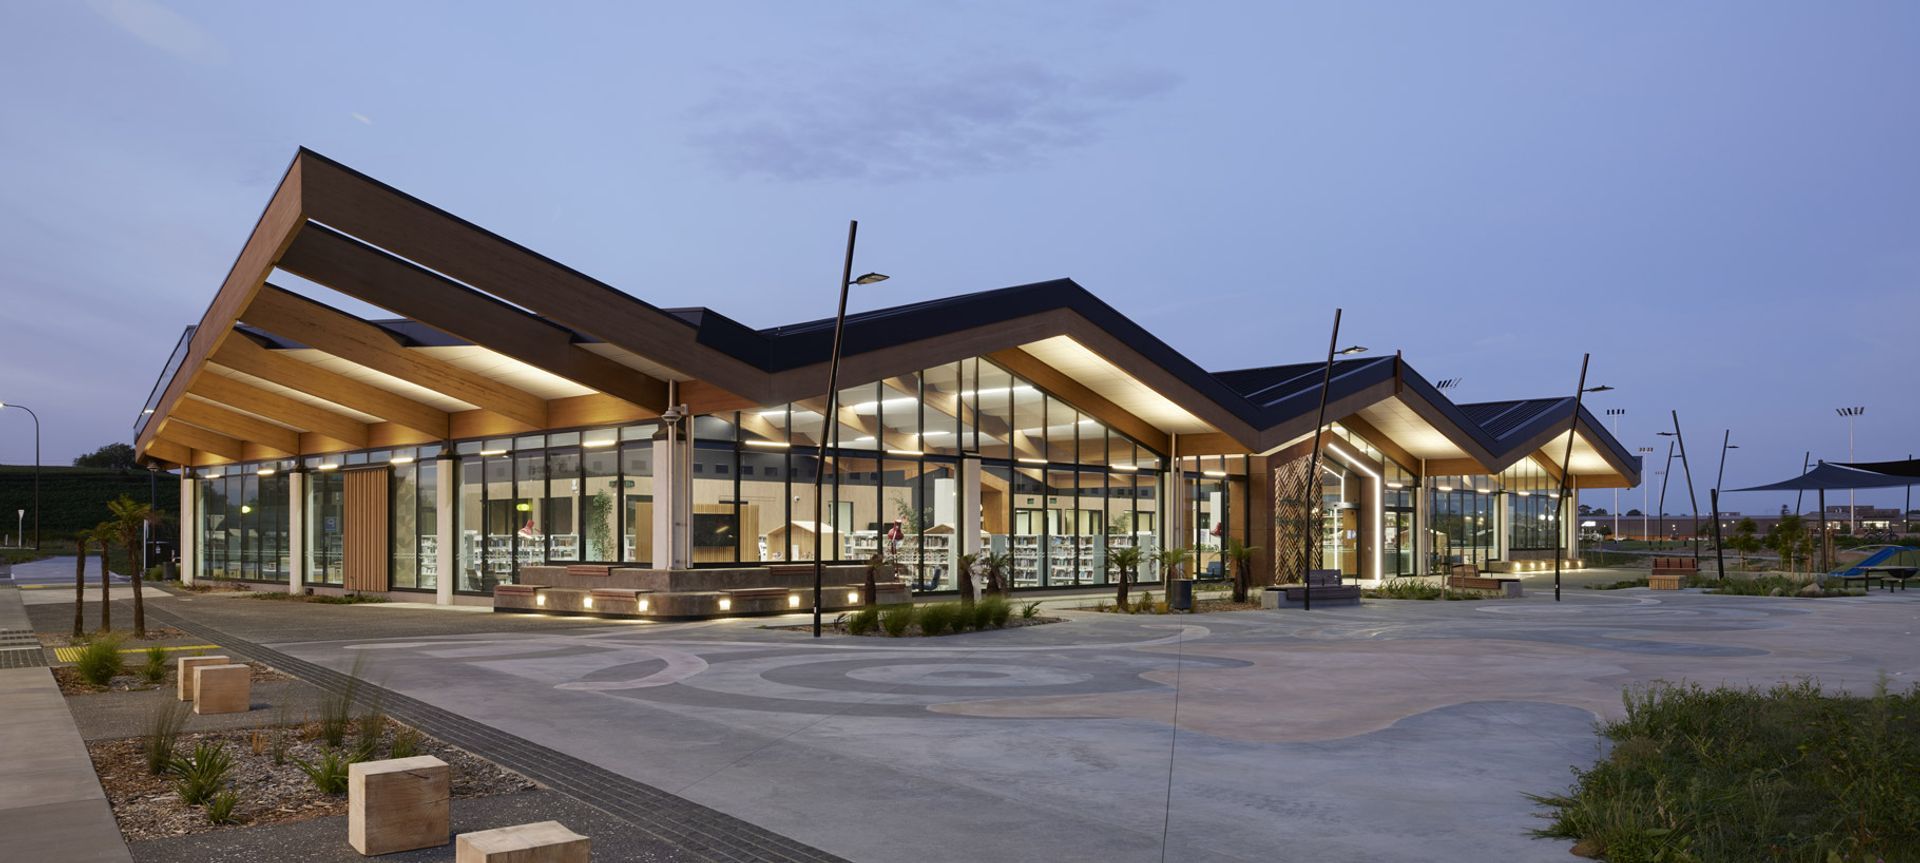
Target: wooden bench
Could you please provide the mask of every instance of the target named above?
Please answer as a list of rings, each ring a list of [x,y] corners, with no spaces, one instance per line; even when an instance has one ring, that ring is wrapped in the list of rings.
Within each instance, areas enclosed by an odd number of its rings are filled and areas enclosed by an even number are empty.
[[[572,832],[555,820],[460,834],[456,839],[456,863],[588,863],[591,857],[591,841],[586,837]]]
[[[1697,559],[1686,557],[1654,557],[1651,571],[1653,575],[1696,575],[1699,571],[1699,563]]]
[[[1447,580],[1447,587],[1451,589],[1493,592],[1512,597],[1518,597],[1523,594],[1520,579],[1485,576],[1481,574],[1478,566],[1474,564],[1455,564],[1450,569],[1450,574]]]
[[[611,566],[605,565],[574,564],[565,566],[565,574],[569,576],[602,577],[609,577]]]
[[[1680,575],[1657,574],[1649,576],[1649,588],[1655,590],[1677,590],[1681,588],[1684,576]]]

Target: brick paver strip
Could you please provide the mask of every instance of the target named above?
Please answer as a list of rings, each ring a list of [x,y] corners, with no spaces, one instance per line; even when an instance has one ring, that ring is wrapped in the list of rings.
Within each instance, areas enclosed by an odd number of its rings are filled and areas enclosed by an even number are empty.
[[[846,863],[840,858],[718,811],[423,702],[361,680],[359,686],[363,703],[376,694],[383,709],[390,715],[440,739],[483,756],[695,854],[717,861],[784,861],[788,863]],[[349,676],[230,635],[167,610],[149,606],[147,613],[179,629],[303,679],[328,693],[341,693]]]

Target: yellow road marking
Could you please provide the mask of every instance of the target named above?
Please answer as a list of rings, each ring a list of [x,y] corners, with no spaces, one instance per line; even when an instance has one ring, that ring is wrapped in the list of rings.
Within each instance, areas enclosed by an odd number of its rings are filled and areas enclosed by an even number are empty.
[[[83,649],[80,645],[54,648],[55,655],[58,661],[67,662],[77,662]],[[172,652],[177,651],[218,649],[216,645],[208,644],[161,646],[162,651]],[[125,648],[118,651],[123,654],[143,653],[149,648]]]

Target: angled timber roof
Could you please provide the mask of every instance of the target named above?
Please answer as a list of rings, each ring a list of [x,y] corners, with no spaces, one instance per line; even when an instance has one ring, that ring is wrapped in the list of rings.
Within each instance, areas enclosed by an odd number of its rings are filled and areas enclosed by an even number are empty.
[[[151,461],[194,466],[646,420],[677,403],[703,414],[820,397],[832,340],[830,318],[756,330],[710,308],[659,308],[307,149],[299,150],[201,321],[188,328],[164,367],[138,421],[137,451]],[[1319,362],[1210,373],[1071,279],[1057,279],[853,314],[846,321],[842,381],[896,380],[928,367],[976,355],[992,358],[1164,454],[1266,453],[1310,435],[1322,393]],[[1397,355],[1340,361],[1327,394],[1328,414],[1383,440],[1402,458],[1458,472],[1496,471],[1525,456],[1555,412],[1549,403],[1525,421],[1487,406],[1456,406]],[[395,320],[364,320],[292,291],[275,273],[289,274],[397,315]],[[1638,461],[1607,458],[1584,466],[1575,458],[1575,469],[1637,483]],[[1581,438],[1605,434],[1583,415]],[[1625,452],[1608,436],[1595,452]]]

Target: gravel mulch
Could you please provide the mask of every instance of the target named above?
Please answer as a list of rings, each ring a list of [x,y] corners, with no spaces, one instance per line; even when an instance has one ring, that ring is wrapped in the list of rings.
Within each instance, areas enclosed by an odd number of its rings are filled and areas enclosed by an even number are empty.
[[[177,678],[175,654],[169,654],[168,673],[162,681],[154,683],[134,672],[145,662],[145,656],[136,653],[126,655],[125,664],[128,672],[115,676],[107,686],[97,686],[83,680],[75,666],[55,667],[52,671],[63,695],[69,696],[114,691],[143,691],[174,686]],[[251,680],[255,683],[292,680],[290,676],[259,663],[243,661],[239,663],[251,666]],[[218,653],[217,648],[191,653],[176,654],[186,656]]]
[[[129,842],[346,814],[347,796],[321,794],[293,760],[297,758],[317,763],[327,749],[317,738],[318,722],[278,732],[289,736],[284,763],[275,764],[271,753],[275,730],[237,730],[182,734],[175,751],[183,756],[205,741],[221,745],[234,761],[226,786],[238,795],[234,823],[216,825],[208,822],[204,806],[185,806],[174,789],[172,776],[151,776],[145,765],[142,738],[94,741],[87,746],[123,835]],[[452,797],[466,799],[537,789],[535,782],[456,747],[423,736],[414,754],[436,756],[450,764]],[[388,719],[375,757],[388,757],[395,734],[406,726]]]

